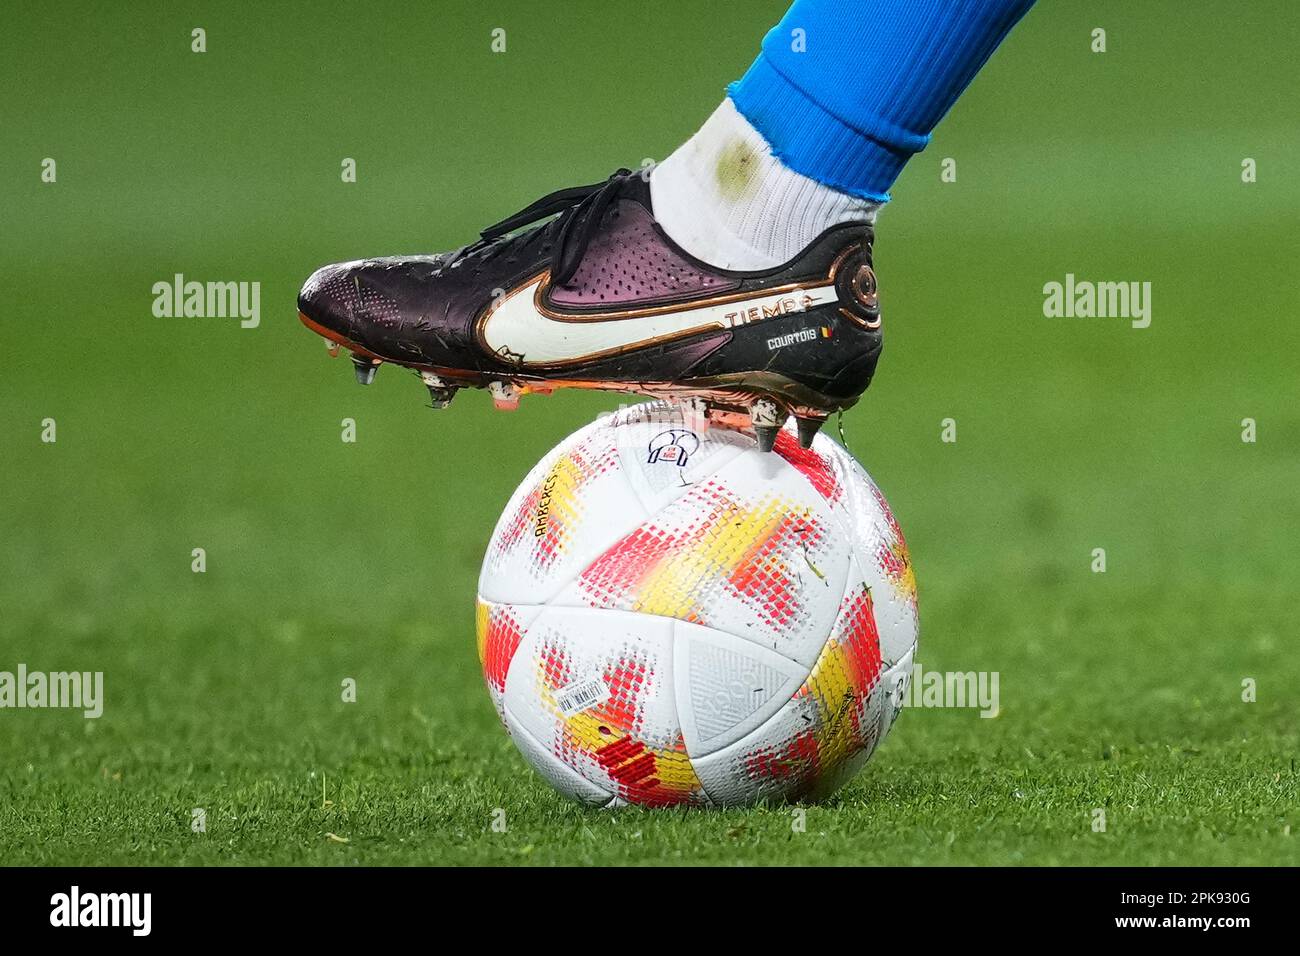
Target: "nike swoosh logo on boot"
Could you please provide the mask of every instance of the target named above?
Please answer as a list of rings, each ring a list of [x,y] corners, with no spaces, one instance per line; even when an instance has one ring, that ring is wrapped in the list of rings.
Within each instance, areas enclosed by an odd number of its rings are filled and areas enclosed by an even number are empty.
[[[696,302],[593,313],[560,314],[545,308],[539,294],[549,274],[543,273],[514,288],[485,312],[477,324],[480,343],[489,351],[522,366],[549,366],[579,362],[720,328],[731,328],[836,302],[837,294],[832,280],[776,287],[758,292],[725,295]]]

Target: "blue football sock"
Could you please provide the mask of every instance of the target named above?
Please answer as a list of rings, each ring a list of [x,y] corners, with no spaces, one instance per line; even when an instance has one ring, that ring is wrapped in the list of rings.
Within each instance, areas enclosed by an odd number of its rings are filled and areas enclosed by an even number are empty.
[[[1032,4],[1033,0],[796,0],[785,16],[765,37],[760,54],[741,80],[732,84],[728,91],[738,110],[763,135],[778,158],[796,172],[854,196],[883,201],[907,160],[926,145],[934,128],[1001,41]]]

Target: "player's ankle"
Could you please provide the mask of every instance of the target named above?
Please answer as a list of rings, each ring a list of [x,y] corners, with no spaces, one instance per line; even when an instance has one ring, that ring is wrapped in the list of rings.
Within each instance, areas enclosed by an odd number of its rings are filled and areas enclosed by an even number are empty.
[[[873,222],[881,204],[834,189],[784,166],[761,135],[737,110],[730,99],[726,99],[694,135],[651,172],[651,188],[655,217],[671,239],[696,258],[720,268],[749,271],[775,267],[794,257],[825,229],[845,221]]]

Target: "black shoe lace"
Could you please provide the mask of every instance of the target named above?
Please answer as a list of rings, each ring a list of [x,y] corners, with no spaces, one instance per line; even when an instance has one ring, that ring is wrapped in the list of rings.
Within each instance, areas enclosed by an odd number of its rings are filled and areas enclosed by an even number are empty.
[[[516,230],[557,214],[557,218],[545,226],[546,230],[554,230],[554,251],[551,258],[551,282],[561,285],[567,283],[575,273],[608,208],[619,193],[621,186],[632,172],[624,168],[617,171],[603,182],[557,190],[537,200],[518,212],[484,229],[481,233],[481,242],[491,245]]]

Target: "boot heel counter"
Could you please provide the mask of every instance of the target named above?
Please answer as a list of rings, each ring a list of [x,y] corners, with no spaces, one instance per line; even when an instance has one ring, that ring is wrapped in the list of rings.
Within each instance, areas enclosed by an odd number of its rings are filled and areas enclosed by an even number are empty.
[[[849,345],[849,355],[827,384],[827,393],[837,398],[860,395],[871,383],[883,345],[883,327],[877,279],[872,262],[872,245],[869,238],[836,264],[835,282],[839,303],[837,322]]]
[[[877,335],[868,342],[864,342],[861,350],[851,355],[825,385],[824,390],[828,396],[838,399],[855,398],[862,394],[872,382],[884,341]]]

